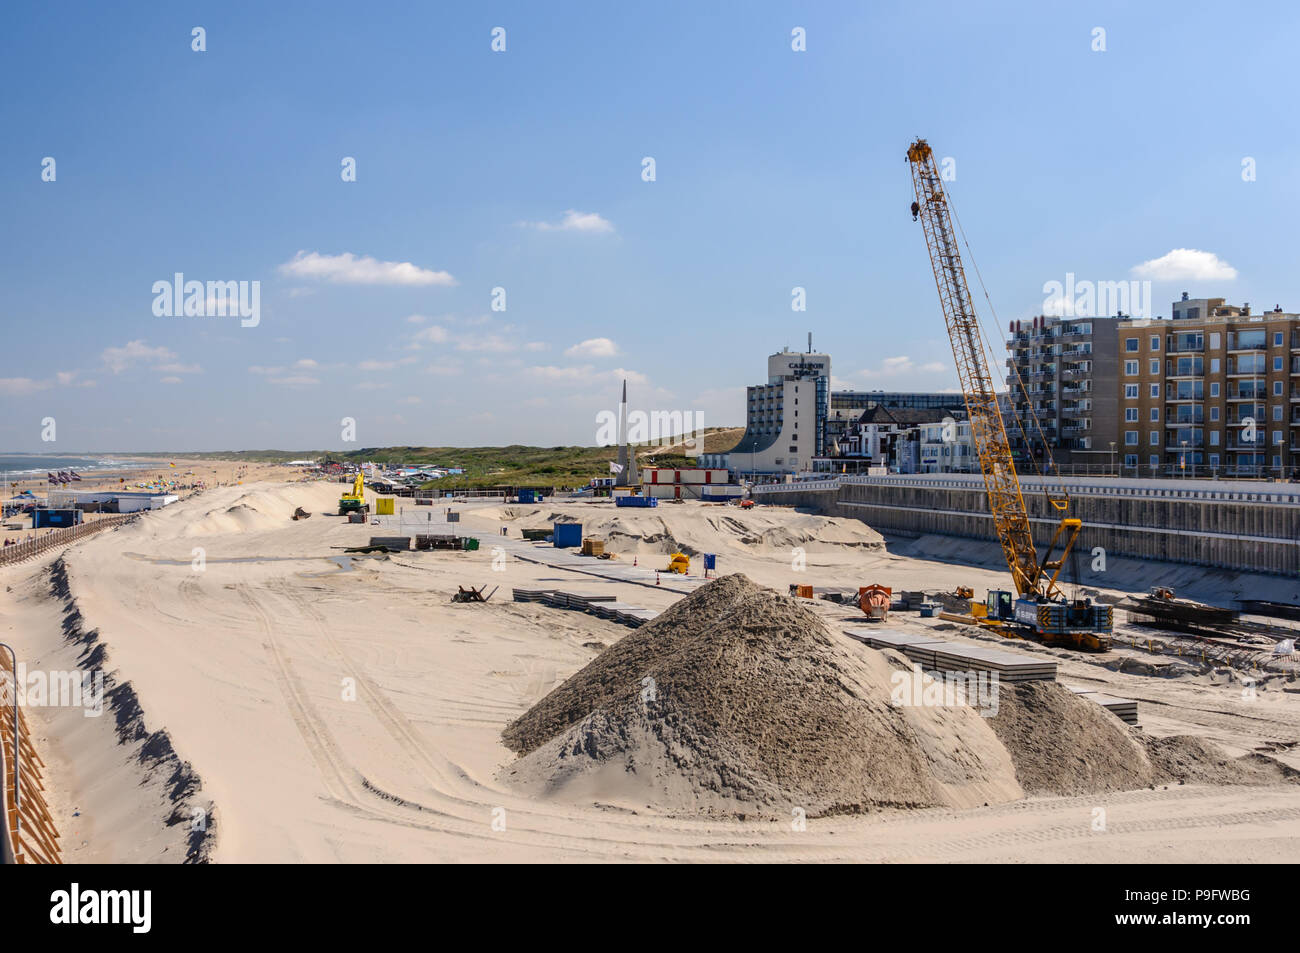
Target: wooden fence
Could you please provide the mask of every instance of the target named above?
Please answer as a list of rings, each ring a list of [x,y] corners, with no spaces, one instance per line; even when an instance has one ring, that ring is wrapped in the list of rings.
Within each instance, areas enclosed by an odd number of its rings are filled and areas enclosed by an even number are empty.
[[[42,776],[43,763],[30,742],[31,734],[10,678],[6,678],[0,701],[0,769],[3,773],[2,793],[4,829],[0,838],[0,863],[33,863],[62,864],[58,843],[59,835],[44,795]],[[15,785],[15,773],[19,783]],[[15,739],[15,718],[17,734]]]
[[[99,519],[72,527],[54,529],[14,545],[0,548],[0,566],[16,563],[38,556],[54,548],[69,544],[99,531],[119,526],[138,518],[138,513],[105,516]]]

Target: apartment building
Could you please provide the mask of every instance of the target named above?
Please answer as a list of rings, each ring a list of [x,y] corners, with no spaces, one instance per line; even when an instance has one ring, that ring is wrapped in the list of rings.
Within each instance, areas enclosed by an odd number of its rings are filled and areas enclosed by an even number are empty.
[[[1121,320],[1117,330],[1119,357],[1120,452],[1125,471],[1139,475],[1292,477],[1300,466],[1300,316],[1280,310],[1252,315],[1249,305],[1230,306],[1222,298],[1192,299],[1185,295],[1173,304],[1171,320]]]
[[[1012,323],[1007,364],[1010,407],[1004,418],[1015,459],[1043,466],[1049,451],[1056,465],[1081,471],[1110,465],[1112,442],[1118,440],[1119,406],[1116,389],[1118,316],[1101,318],[1040,316],[1029,321]]]

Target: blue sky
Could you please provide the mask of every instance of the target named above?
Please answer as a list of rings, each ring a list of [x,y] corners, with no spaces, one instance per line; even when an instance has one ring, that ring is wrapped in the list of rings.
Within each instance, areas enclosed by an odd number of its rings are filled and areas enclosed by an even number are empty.
[[[0,449],[27,451],[342,447],[340,419],[355,418],[357,446],[594,443],[597,411],[614,407],[625,374],[633,408],[702,411],[706,425],[742,422],[744,385],[764,381],[766,354],[806,338],[831,353],[837,387],[932,390],[956,386],[920,228],[911,221],[906,144],[920,134],[957,168],[949,187],[1002,323],[1040,313],[1048,280],[1128,280],[1149,261],[1157,315],[1181,292],[1300,311],[1294,235],[1300,144],[1295,108],[1293,4],[796,4],[172,4],[8,6],[0,33],[0,316],[10,345],[0,381]],[[244,328],[236,317],[156,317],[152,285],[178,272],[198,281],[260,281],[260,323]],[[807,288],[807,312],[791,312],[792,287]],[[41,442],[43,418],[56,418],[57,442]],[[356,158],[356,182],[341,181],[342,158]],[[193,27],[206,29],[206,52],[191,50]],[[806,30],[807,51],[791,50],[793,28]],[[642,181],[642,157],[654,157],[656,181]],[[496,26],[506,29],[506,52],[490,49]],[[494,287],[506,289],[506,311],[491,310]],[[55,181],[42,181],[43,158],[55,159]],[[1093,51],[1093,28],[1105,29],[1105,52]],[[1256,180],[1242,181],[1244,158],[1254,159]]]

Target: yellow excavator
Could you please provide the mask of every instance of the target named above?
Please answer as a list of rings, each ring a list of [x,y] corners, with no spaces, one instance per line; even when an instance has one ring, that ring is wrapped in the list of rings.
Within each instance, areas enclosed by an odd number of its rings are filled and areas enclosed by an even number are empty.
[[[358,472],[355,477],[351,493],[345,493],[340,497],[338,515],[344,516],[354,512],[365,514],[369,513],[369,507],[365,500],[364,491],[364,476],[363,472]]]
[[[983,337],[965,276],[948,201],[930,145],[920,137],[906,150],[916,198],[911,205],[912,218],[922,224],[970,423],[971,437],[980,465],[994,527],[1017,592],[990,590],[983,615],[995,625],[1032,634],[1048,644],[1063,644],[1087,650],[1104,651],[1110,648],[1113,619],[1113,608],[1084,599],[1067,600],[1058,579],[1081,531],[1082,521],[1068,516],[1069,498],[1063,487],[1054,492],[1045,488],[1047,511],[1060,520],[1040,562],[1030,522],[987,361]],[[1059,543],[1061,555],[1052,558]]]

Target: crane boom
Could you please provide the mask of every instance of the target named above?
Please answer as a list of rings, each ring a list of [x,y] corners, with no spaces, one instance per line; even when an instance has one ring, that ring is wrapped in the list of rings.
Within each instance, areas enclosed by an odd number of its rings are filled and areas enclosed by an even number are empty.
[[[919,139],[907,149],[916,199],[912,211],[922,224],[971,427],[972,442],[979,462],[997,535],[1018,593],[1022,596],[1038,593],[1044,567],[1039,565],[1031,527],[986,358],[981,332],[962,264],[945,193],[932,151],[926,140]]]

